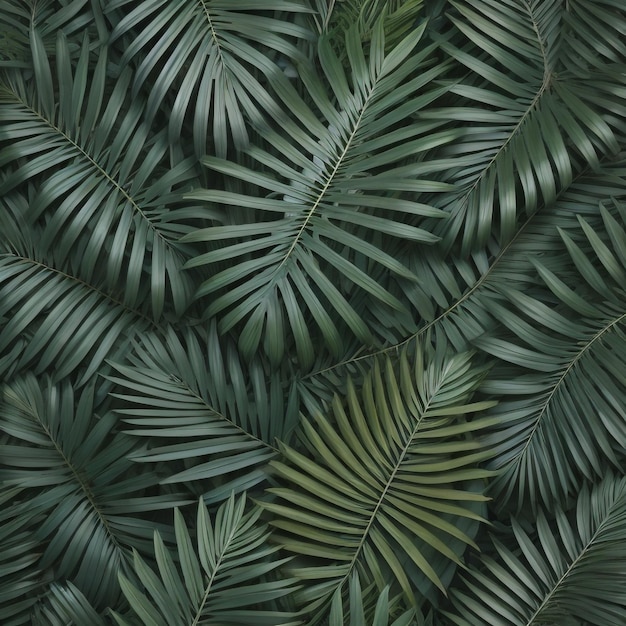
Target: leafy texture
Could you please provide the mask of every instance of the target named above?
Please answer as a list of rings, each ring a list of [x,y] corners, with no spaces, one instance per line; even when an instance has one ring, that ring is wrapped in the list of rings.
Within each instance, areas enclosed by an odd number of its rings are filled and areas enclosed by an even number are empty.
[[[475,465],[491,455],[471,435],[487,426],[485,420],[464,418],[469,414],[487,408],[490,403],[469,403],[470,396],[485,372],[471,363],[470,355],[459,355],[449,360],[433,354],[426,346],[418,343],[412,366],[405,352],[401,355],[397,374],[389,360],[374,368],[359,395],[349,384],[345,407],[337,395],[332,402],[332,418],[319,413],[303,424],[303,446],[314,458],[283,446],[284,460],[271,463],[281,485],[268,490],[276,499],[262,505],[276,516],[271,523],[281,531],[278,539],[289,552],[312,558],[311,564],[295,571],[299,577],[321,581],[316,590],[303,595],[308,601],[341,587],[353,571],[361,569],[378,582],[392,580],[415,603],[412,582],[423,592],[432,584],[445,591],[441,578],[449,560],[459,564],[458,546],[451,550],[450,543],[475,544],[455,521],[458,517],[481,520],[471,503],[485,502],[481,493],[468,489],[468,483],[490,475]]]
[[[166,625],[481,626],[620,626],[626,622],[622,555],[626,429],[626,8],[621,0],[5,0],[0,3],[0,623],[4,626]]]
[[[268,527],[257,524],[260,508],[245,514],[245,497],[237,499],[233,496],[218,509],[213,521],[202,501],[198,507],[195,542],[192,538],[181,513],[175,510],[175,525],[178,566],[159,535],[155,533],[154,546],[158,575],[150,569],[138,554],[134,554],[134,571],[145,591],[141,590],[122,575],[120,581],[122,589],[141,624],[169,626],[205,624],[244,624],[251,620],[260,625],[285,624],[289,615],[269,610],[249,610],[250,605],[258,607],[288,593],[294,581],[287,580],[258,582],[267,576],[282,562],[266,560],[277,549],[267,545]],[[120,626],[128,626],[129,622],[115,614],[115,619]]]

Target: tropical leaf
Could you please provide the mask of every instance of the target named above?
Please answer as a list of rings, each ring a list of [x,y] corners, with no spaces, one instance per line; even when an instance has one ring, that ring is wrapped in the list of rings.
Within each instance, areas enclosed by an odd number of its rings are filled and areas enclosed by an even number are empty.
[[[284,612],[269,610],[263,607],[293,591],[295,580],[272,580],[268,577],[282,564],[283,560],[267,560],[278,548],[268,545],[269,530],[266,525],[257,523],[261,511],[258,507],[245,513],[245,495],[238,498],[231,496],[218,510],[213,519],[201,500],[198,507],[195,541],[180,511],[175,512],[177,552],[175,558],[166,547],[157,531],[154,537],[154,550],[159,574],[152,570],[138,554],[134,554],[134,569],[141,588],[121,574],[120,583],[127,599],[139,622],[130,622],[113,612],[119,626],[129,626],[138,623],[148,626],[174,626],[201,625],[222,626],[252,623],[260,625],[287,625],[290,615]]]
[[[230,136],[236,149],[241,150],[249,144],[246,116],[256,116],[258,107],[277,109],[277,104],[268,91],[266,83],[281,70],[276,63],[277,57],[295,59],[301,56],[292,40],[310,38],[309,32],[300,26],[273,16],[278,12],[299,13],[307,10],[303,3],[286,0],[265,1],[260,14],[258,3],[248,0],[210,0],[169,3],[159,0],[144,0],[138,4],[133,1],[130,11],[119,20],[115,18],[117,9],[126,9],[131,0],[117,0],[107,3],[107,13],[114,21],[111,43],[128,36],[121,62],[126,67],[132,60],[137,64],[132,93],[135,97],[144,85],[149,85],[147,119],[153,119],[164,99],[173,92],[177,95],[168,107],[170,141],[176,148],[184,123],[192,119],[194,151],[198,157],[214,152],[221,157],[227,157]],[[212,140],[208,148],[207,138]]]
[[[622,564],[626,555],[626,482],[609,474],[594,488],[583,487],[572,514],[557,509],[555,521],[551,523],[541,511],[537,517],[536,532],[530,532],[513,517],[512,528],[516,546],[512,549],[494,537],[492,556],[483,556],[479,565],[464,575],[465,589],[456,590],[450,595],[455,612],[449,614],[450,621],[458,626],[483,626],[487,624],[502,626],[541,626],[549,624],[604,626],[621,626],[626,618],[626,597]]]
[[[94,414],[93,385],[85,387],[78,396],[69,383],[53,385],[43,380],[41,386],[32,374],[5,385],[0,412],[0,431],[9,437],[3,448],[0,473],[3,489],[14,490],[12,505],[13,524],[30,520],[25,527],[30,541],[36,541],[41,555],[37,560],[37,569],[54,571],[56,576],[72,581],[90,601],[99,607],[118,598],[117,573],[128,562],[131,547],[144,551],[149,546],[153,525],[147,527],[141,517],[186,502],[174,494],[148,495],[148,489],[155,486],[155,475],[140,473],[127,457],[133,449],[134,440],[112,432],[117,420],[112,413]]]
[[[346,33],[346,49],[353,62],[352,76],[346,74],[327,39],[320,40],[319,58],[330,93],[320,77],[302,65],[301,78],[322,119],[299,97],[286,79],[275,84],[293,117],[280,120],[284,133],[267,128],[261,134],[273,148],[272,152],[251,146],[246,153],[257,164],[253,170],[234,162],[207,156],[202,162],[212,170],[255,186],[250,195],[214,189],[196,191],[186,197],[221,205],[250,208],[246,223],[223,223],[186,235],[183,242],[207,242],[211,249],[188,262],[186,267],[217,266],[218,271],[199,288],[197,298],[212,294],[207,313],[218,316],[222,333],[243,323],[238,346],[245,358],[254,354],[261,343],[273,363],[279,363],[284,354],[283,336],[292,336],[300,365],[305,369],[312,364],[317,327],[333,356],[343,353],[342,331],[349,330],[363,343],[372,344],[373,335],[351,303],[357,292],[380,301],[389,314],[403,308],[401,301],[371,278],[370,267],[382,266],[393,275],[416,281],[411,271],[392,257],[379,242],[394,236],[414,245],[429,245],[438,240],[418,225],[424,216],[442,216],[443,212],[419,202],[402,198],[402,192],[418,193],[449,188],[443,184],[417,177],[434,171],[436,166],[419,162],[403,165],[409,157],[418,162],[421,154],[450,140],[454,132],[432,132],[439,124],[413,120],[421,109],[442,94],[442,89],[424,87],[439,76],[443,66],[432,63],[432,47],[418,47],[424,28],[414,30],[386,56],[384,52],[384,34],[379,20],[367,55],[356,27]],[[398,107],[400,85],[407,103]]]
[[[576,21],[565,22],[562,3],[549,0],[507,0],[503,2],[464,0],[450,3],[457,9],[449,16],[463,38],[443,41],[442,48],[469,70],[468,76],[451,87],[450,92],[455,95],[454,106],[431,112],[426,116],[442,120],[458,120],[466,132],[444,152],[450,166],[444,179],[455,184],[456,189],[443,197],[439,205],[452,215],[449,222],[433,224],[434,232],[442,234],[447,248],[459,237],[464,255],[485,246],[494,230],[498,231],[501,245],[508,243],[514,235],[520,215],[530,216],[542,205],[552,205],[559,191],[569,186],[581,163],[597,167],[600,157],[620,151],[615,129],[624,123],[615,118],[616,112],[623,121],[626,110],[623,105],[623,70],[613,64],[582,64],[568,45],[561,45],[563,38],[586,37],[590,47],[595,39],[588,28],[571,33]],[[595,79],[589,82],[590,71]]]
[[[579,227],[580,246],[564,229],[559,229],[571,275],[560,276],[544,262],[534,261],[537,272],[545,284],[544,293],[527,294],[520,290],[501,286],[498,292],[507,299],[490,301],[489,310],[509,333],[478,338],[475,342],[480,348],[513,367],[495,367],[492,379],[485,382],[483,391],[511,398],[493,411],[499,419],[490,438],[499,451],[495,465],[505,469],[491,484],[501,506],[513,498],[520,507],[542,502],[547,508],[577,492],[582,479],[603,475],[606,462],[620,468],[626,439],[625,416],[622,401],[626,383],[622,365],[626,356],[626,336],[624,327],[626,296],[623,287],[626,274],[626,208],[618,203],[611,211],[601,204],[599,212],[604,224],[593,229],[581,216],[569,218]],[[554,253],[563,261],[563,256],[557,247]],[[551,298],[560,304],[550,306]]]
[[[77,587],[68,581],[65,585],[53,584],[44,599],[40,601],[33,614],[31,623],[37,626],[78,626],[83,624],[91,626],[106,626],[112,623],[96,611]]]
[[[154,134],[142,121],[143,103],[137,98],[126,107],[130,73],[122,73],[109,92],[106,48],[99,48],[95,67],[92,72],[89,41],[85,39],[74,67],[68,42],[60,31],[54,63],[57,79],[53,79],[53,70],[38,30],[31,27],[30,36],[35,80],[28,80],[23,74],[7,73],[0,87],[0,166],[12,168],[11,174],[0,183],[0,196],[26,181],[36,183],[35,197],[29,202],[25,220],[43,225],[37,249],[43,254],[53,250],[58,263],[70,263],[84,282],[97,284],[132,308],[143,307],[148,300],[152,319],[160,320],[167,300],[178,317],[185,311],[191,297],[190,276],[179,272],[185,259],[184,250],[175,240],[193,228],[180,219],[205,218],[211,215],[201,208],[182,210],[171,209],[181,197],[176,192],[196,177],[192,160],[183,161],[168,169],[163,167],[168,146],[164,132]]]
[[[405,351],[399,356],[398,374],[389,359],[375,366],[359,394],[350,384],[345,405],[339,397],[333,398],[332,415],[314,414],[314,422],[302,422],[302,452],[281,445],[283,459],[271,462],[279,486],[267,490],[274,498],[261,504],[273,516],[270,523],[281,532],[275,538],[287,551],[306,557],[293,572],[298,578],[316,582],[301,595],[314,611],[327,596],[342,587],[354,570],[362,570],[367,579],[374,579],[381,589],[391,582],[402,589],[408,600],[416,605],[414,585],[426,592],[432,584],[445,592],[441,578],[450,560],[460,566],[464,547],[476,545],[458,520],[483,520],[475,505],[487,499],[477,489],[468,488],[469,483],[491,475],[476,465],[493,454],[474,439],[474,434],[487,427],[489,420],[463,417],[493,405],[489,402],[470,403],[470,398],[485,372],[466,354],[449,357],[418,343],[413,363]],[[415,568],[417,580],[408,577]]]
[[[275,437],[288,438],[297,423],[297,407],[293,405],[295,395],[283,403],[284,391],[282,383],[274,374],[266,383],[266,374],[258,363],[244,369],[231,350],[222,350],[214,329],[208,336],[187,332],[182,342],[172,330],[163,338],[145,333],[134,345],[134,352],[128,356],[130,364],[112,364],[117,375],[108,378],[116,386],[110,394],[120,400],[115,409],[127,426],[127,432],[141,441],[131,458],[140,463],[167,463],[167,475],[161,478],[161,484],[196,483],[203,490],[205,501],[211,503],[227,498],[231,493],[250,489],[266,478],[267,462],[276,455]],[[281,422],[274,418],[281,414]]]
[[[55,382],[72,373],[79,373],[78,384],[85,384],[103,366],[104,360],[136,333],[145,331],[154,323],[140,312],[127,307],[119,300],[103,291],[98,284],[90,284],[66,262],[60,262],[56,255],[56,247],[42,254],[38,247],[42,238],[41,229],[26,222],[24,216],[29,206],[29,198],[12,191],[0,200],[3,215],[0,237],[0,375],[6,377],[29,370],[38,375],[50,372]]]
[[[347,615],[344,609],[343,595],[338,588],[333,597],[329,614],[328,626],[408,626],[413,623],[415,612],[414,608],[407,610],[391,622],[390,617],[394,611],[390,602],[388,586],[379,593],[373,607],[367,606],[367,596],[373,594],[364,593],[357,572],[350,577],[349,586],[349,598]]]

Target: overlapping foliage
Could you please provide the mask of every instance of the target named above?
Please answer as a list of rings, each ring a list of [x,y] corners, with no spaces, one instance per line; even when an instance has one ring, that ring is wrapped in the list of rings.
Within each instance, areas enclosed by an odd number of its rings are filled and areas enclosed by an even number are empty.
[[[532,625],[622,626],[626,622],[624,453],[626,444],[626,11],[621,0],[113,0],[4,0],[0,12],[0,623],[9,625],[298,624],[427,626]]]

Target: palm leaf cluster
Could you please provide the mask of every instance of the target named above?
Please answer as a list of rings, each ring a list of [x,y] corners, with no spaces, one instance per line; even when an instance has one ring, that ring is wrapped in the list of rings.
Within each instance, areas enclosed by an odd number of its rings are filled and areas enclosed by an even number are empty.
[[[223,625],[438,626],[620,626],[626,623],[626,476],[626,9],[621,0],[178,0],[4,0],[0,10],[0,623],[57,626]]]

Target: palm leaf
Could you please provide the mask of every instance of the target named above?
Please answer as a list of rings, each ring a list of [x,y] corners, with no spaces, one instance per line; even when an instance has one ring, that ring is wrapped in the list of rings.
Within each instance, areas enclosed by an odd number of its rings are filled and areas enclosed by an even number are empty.
[[[458,626],[483,626],[487,624],[502,626],[535,626],[551,624],[583,624],[591,626],[620,626],[626,618],[626,598],[622,565],[626,555],[626,484],[623,479],[609,475],[593,488],[585,487],[579,495],[575,511],[571,515],[557,509],[555,523],[550,523],[543,513],[538,515],[536,533],[529,532],[519,521],[512,519],[512,528],[516,546],[512,549],[494,537],[494,555],[482,557],[480,565],[471,569],[464,578],[465,588],[453,591],[451,598],[455,611],[449,614],[450,621]]]
[[[222,350],[214,329],[208,336],[187,332],[182,342],[172,330],[164,337],[146,334],[134,344],[134,353],[128,355],[129,364],[112,364],[118,375],[108,377],[115,387],[111,394],[120,400],[114,411],[121,415],[129,433],[141,441],[131,459],[140,463],[167,463],[167,476],[161,478],[161,484],[193,483],[202,489],[206,503],[223,500],[232,493],[250,489],[266,478],[266,464],[278,452],[273,443],[276,437],[287,438],[297,423],[297,409],[293,403],[295,396],[285,402],[283,385],[274,373],[267,383],[266,374],[258,362],[244,367],[230,348]],[[284,416],[280,422],[274,419],[276,415]]]
[[[579,229],[559,230],[569,272],[560,276],[557,267],[549,268],[549,259],[533,262],[545,286],[542,292],[529,294],[502,285],[489,305],[490,312],[509,332],[479,338],[475,342],[477,346],[513,367],[500,366],[493,370],[499,373],[485,383],[483,391],[509,397],[495,412],[500,421],[490,436],[499,453],[495,465],[505,469],[491,486],[503,506],[509,499],[517,498],[517,507],[542,502],[548,507],[577,491],[583,477],[602,476],[607,462],[619,467],[626,442],[623,407],[620,400],[624,393],[623,361],[626,356],[626,336],[624,329],[626,294],[623,288],[626,264],[626,208],[618,203],[612,211],[601,205],[599,213],[604,224],[593,229],[584,218],[569,217]],[[556,248],[553,255],[563,264],[563,254]],[[551,299],[560,304],[550,306]]]
[[[114,25],[111,42],[130,37],[123,50],[122,66],[134,61],[137,65],[132,92],[135,97],[144,85],[149,84],[147,119],[152,119],[169,93],[178,94],[168,108],[170,141],[176,145],[187,118],[193,119],[193,145],[197,157],[214,152],[222,158],[228,154],[229,133],[236,149],[243,149],[248,143],[247,115],[257,115],[257,106],[273,108],[277,106],[266,88],[267,79],[281,71],[272,57],[281,56],[291,60],[301,56],[290,40],[310,37],[303,27],[272,15],[278,12],[290,14],[307,11],[302,3],[283,0],[265,2],[262,8],[266,15],[259,14],[257,3],[246,0],[212,0],[169,3],[158,0],[145,0],[137,4],[133,2],[130,12],[117,19],[116,13],[132,3],[128,0],[117,0],[107,3],[107,13],[113,19]],[[207,147],[207,138],[211,138],[212,148]]]
[[[290,615],[284,612],[263,608],[276,599],[290,594],[294,588],[294,579],[273,581],[267,578],[283,561],[267,559],[278,549],[267,544],[269,533],[267,526],[257,523],[260,513],[259,507],[245,514],[245,495],[237,499],[232,495],[218,510],[212,520],[203,502],[199,502],[195,541],[180,511],[176,510],[175,521],[177,552],[175,558],[164,544],[158,532],[154,535],[154,550],[159,574],[149,568],[137,552],[134,557],[134,571],[143,589],[134,584],[125,575],[120,575],[120,585],[138,620],[130,622],[116,613],[112,614],[120,626],[130,626],[136,622],[150,626],[180,626],[207,624],[218,626],[251,623],[265,625],[286,625]]]
[[[415,587],[426,593],[432,584],[444,592],[441,578],[449,563],[461,564],[460,556],[467,545],[475,545],[464,529],[464,519],[478,521],[483,518],[473,510],[486,498],[468,483],[491,475],[475,465],[492,454],[473,438],[473,434],[485,428],[489,421],[462,417],[491,406],[490,402],[468,403],[484,372],[467,354],[447,358],[418,343],[412,364],[405,350],[399,357],[399,371],[396,375],[390,359],[375,366],[359,394],[350,384],[345,404],[336,396],[332,404],[332,417],[314,414],[314,423],[304,420],[302,430],[303,453],[281,445],[283,460],[271,462],[279,486],[267,490],[275,498],[262,504],[273,516],[271,524],[281,531],[276,538],[287,551],[303,556],[302,566],[293,571],[298,577],[315,582],[300,598],[316,611],[327,594],[335,593],[357,568],[382,588],[391,582],[401,588],[410,602],[415,603]]]
[[[341,589],[337,589],[333,597],[329,613],[328,626],[364,626],[368,625],[375,626],[408,626],[414,623],[415,609],[405,611],[395,619],[391,617],[394,612],[393,605],[398,599],[390,599],[388,586],[377,595],[374,606],[369,606],[368,597],[372,595],[368,589],[363,590],[357,572],[350,576],[348,610],[345,610]]]
[[[12,509],[15,520],[31,520],[25,528],[42,553],[36,567],[44,571],[53,568],[57,577],[70,579],[92,603],[102,606],[118,597],[117,572],[128,563],[131,547],[144,551],[149,546],[152,530],[141,520],[141,516],[186,502],[174,494],[147,495],[147,490],[155,485],[154,475],[138,472],[128,457],[134,446],[133,439],[111,432],[117,420],[111,412],[95,415],[93,385],[85,387],[80,395],[75,394],[70,384],[52,385],[44,380],[40,386],[32,374],[5,386],[0,411],[0,430],[9,437],[3,448],[0,476],[4,489],[17,489]]]
[[[44,599],[40,600],[32,617],[32,623],[38,626],[78,626],[83,624],[91,626],[105,626],[111,623],[96,611],[77,587],[68,581],[65,585],[54,584],[50,586],[49,590]]]
[[[102,367],[106,358],[119,350],[134,333],[144,331],[151,327],[153,322],[139,311],[127,307],[119,300],[103,291],[98,283],[90,284],[66,262],[61,262],[56,256],[57,249],[48,250],[44,255],[37,249],[42,236],[39,227],[28,225],[24,218],[29,206],[28,198],[11,191],[0,202],[3,211],[2,230],[0,238],[0,375],[6,377],[31,369],[35,374],[51,373],[56,381],[72,373],[79,373],[78,384],[84,384]]]
[[[464,254],[484,247],[495,229],[499,230],[499,241],[503,246],[514,236],[520,212],[530,216],[543,204],[552,205],[559,191],[568,186],[582,163],[597,166],[602,155],[618,153],[619,145],[616,130],[621,123],[613,116],[616,111],[622,119],[626,113],[623,103],[620,70],[609,64],[593,67],[573,61],[578,52],[560,44],[564,37],[572,38],[573,21],[564,22],[562,3],[546,0],[509,0],[502,2],[465,0],[450,3],[456,8],[449,18],[462,34],[461,40],[442,41],[442,48],[470,71],[467,77],[450,88],[455,97],[454,106],[427,113],[429,118],[459,121],[465,129],[465,134],[444,153],[450,165],[445,177],[458,188],[440,201],[453,218],[444,224],[434,224],[434,232],[442,235],[448,248],[459,236]],[[590,37],[590,31],[582,26],[576,36]],[[590,70],[595,80],[589,83]]]
[[[142,121],[143,103],[137,99],[127,106],[127,90],[131,76],[124,72],[108,95],[107,58],[106,48],[99,48],[95,67],[92,72],[89,41],[85,39],[74,68],[68,42],[61,32],[58,37],[55,63],[57,78],[53,77],[52,68],[38,30],[32,27],[30,33],[35,81],[15,72],[7,73],[0,86],[0,166],[12,168],[11,174],[0,183],[0,196],[27,182],[34,182],[36,191],[27,209],[26,221],[44,225],[36,248],[43,254],[53,250],[59,263],[69,262],[84,282],[97,284],[120,299],[128,308],[139,308],[148,300],[153,320],[161,319],[167,299],[177,315],[181,316],[190,301],[191,289],[189,277],[180,272],[184,259],[184,250],[175,240],[191,229],[184,220],[211,216],[205,210],[189,208],[185,211],[171,209],[181,197],[175,192],[195,177],[193,161],[184,161],[167,170],[162,167],[168,146],[164,132],[153,134]]]
[[[401,197],[403,192],[419,193],[444,189],[448,186],[418,177],[433,172],[436,166],[418,162],[401,165],[408,159],[419,161],[422,153],[451,139],[450,132],[432,133],[439,123],[415,121],[411,118],[443,92],[428,86],[443,70],[431,61],[432,46],[418,48],[424,28],[414,30],[386,56],[384,52],[384,36],[380,19],[367,56],[356,27],[346,34],[346,51],[355,64],[351,76],[345,73],[328,40],[320,41],[319,59],[331,91],[311,68],[302,66],[302,79],[322,119],[297,94],[286,79],[275,84],[293,117],[280,119],[283,133],[267,128],[261,134],[273,148],[271,152],[252,146],[246,153],[255,163],[254,170],[231,161],[208,157],[203,161],[210,169],[253,186],[249,195],[219,190],[198,190],[186,197],[214,204],[249,208],[249,216],[244,223],[225,222],[183,237],[184,242],[207,242],[211,248],[188,262],[186,267],[213,266],[213,276],[200,287],[197,297],[215,294],[208,306],[208,315],[218,315],[222,333],[242,323],[238,348],[249,358],[262,343],[273,364],[283,359],[283,336],[293,337],[300,365],[305,368],[311,366],[318,329],[333,356],[343,353],[342,333],[347,330],[367,345],[373,343],[373,335],[352,303],[357,293],[378,300],[390,315],[403,308],[401,301],[371,278],[370,267],[383,267],[394,276],[417,280],[408,269],[391,256],[379,242],[396,237],[413,245],[430,245],[438,239],[418,225],[424,216],[442,216],[442,212],[424,204]],[[400,91],[408,102],[398,107]]]

